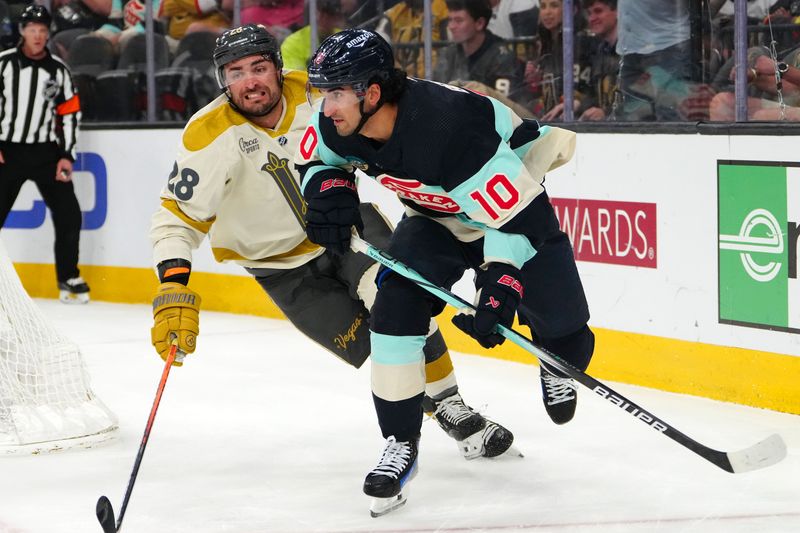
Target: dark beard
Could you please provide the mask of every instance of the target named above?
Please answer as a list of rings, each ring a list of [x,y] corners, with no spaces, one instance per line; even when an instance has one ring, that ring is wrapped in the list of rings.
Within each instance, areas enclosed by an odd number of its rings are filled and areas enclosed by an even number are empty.
[[[281,99],[282,98],[278,97],[272,103],[267,106],[265,110],[254,112],[243,108],[239,106],[232,102],[235,108],[243,115],[247,117],[262,117],[267,115],[274,110],[276,106],[280,103]]]
[[[262,117],[267,115],[274,110],[280,101],[278,98],[277,100],[266,108],[266,110],[259,112],[253,112],[242,110],[242,114],[246,116],[258,117]]]

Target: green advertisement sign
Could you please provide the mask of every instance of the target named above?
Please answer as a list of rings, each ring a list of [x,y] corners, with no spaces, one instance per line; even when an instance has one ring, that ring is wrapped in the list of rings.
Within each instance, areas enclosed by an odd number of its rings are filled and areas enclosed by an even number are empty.
[[[723,161],[718,161],[718,236],[719,322],[775,330],[800,332],[800,318],[792,315],[800,308],[800,295],[796,294],[800,288],[797,284],[797,260],[798,224],[788,215],[800,206],[800,198],[794,197],[800,188],[797,183],[800,175],[797,171],[800,164]]]

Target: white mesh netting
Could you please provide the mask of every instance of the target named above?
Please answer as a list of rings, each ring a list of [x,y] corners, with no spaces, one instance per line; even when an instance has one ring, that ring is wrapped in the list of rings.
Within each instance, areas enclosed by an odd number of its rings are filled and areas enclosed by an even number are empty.
[[[117,428],[117,418],[92,392],[88,375],[79,347],[56,330],[28,295],[22,285],[0,240],[0,455],[24,453],[39,453],[77,447],[88,447],[110,439]]]

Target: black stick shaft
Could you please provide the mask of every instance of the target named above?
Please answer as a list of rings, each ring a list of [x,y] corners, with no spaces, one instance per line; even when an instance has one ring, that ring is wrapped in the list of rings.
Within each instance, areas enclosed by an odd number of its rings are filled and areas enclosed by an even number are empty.
[[[148,440],[166,383],[172,365],[176,355],[177,345],[173,343],[168,354],[153,404],[148,419],[135,461],[131,475],[116,524],[116,531],[120,531],[122,523],[140,467]]]
[[[606,400],[624,410],[625,412],[727,472],[736,473],[763,467],[779,461],[786,455],[785,445],[777,435],[763,441],[748,449],[735,453],[736,467],[731,460],[732,454],[710,448],[696,441],[626,397],[552,353],[510,328],[498,324],[498,332],[539,359],[548,363],[585,386]],[[456,308],[470,308],[474,310],[474,306],[448,290],[431,283],[414,270],[354,234],[351,244],[353,249],[366,255],[397,273],[415,282],[421,287]]]

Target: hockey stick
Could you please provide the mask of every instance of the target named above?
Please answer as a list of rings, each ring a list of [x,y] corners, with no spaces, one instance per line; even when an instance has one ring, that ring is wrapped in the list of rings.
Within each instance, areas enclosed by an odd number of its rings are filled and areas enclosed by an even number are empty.
[[[115,523],[113,508],[108,498],[104,495],[99,498],[96,505],[96,514],[104,533],[117,533],[120,529],[125,513],[141,463],[160,401],[172,365],[176,357],[177,345],[174,340],[169,351],[145,429],[122,504],[119,516]]]
[[[775,434],[745,449],[733,452],[723,452],[708,447],[694,440],[634,402],[584,372],[579,370],[558,356],[537,345],[526,337],[507,327],[498,324],[497,329],[500,334],[532,354],[542,361],[546,362],[642,422],[722,469],[731,473],[741,473],[766,467],[778,463],[787,455],[786,445],[780,435]],[[383,251],[373,246],[354,234],[351,243],[351,249],[364,254],[400,275],[412,280],[421,287],[454,307],[475,309],[473,305],[447,290],[430,283],[414,270],[401,263]]]

